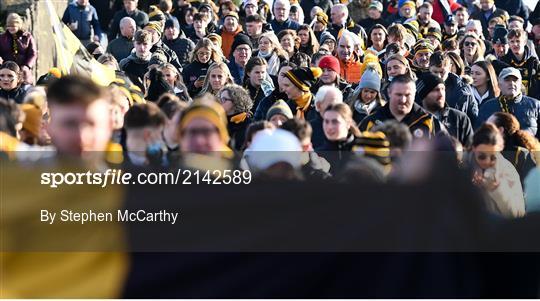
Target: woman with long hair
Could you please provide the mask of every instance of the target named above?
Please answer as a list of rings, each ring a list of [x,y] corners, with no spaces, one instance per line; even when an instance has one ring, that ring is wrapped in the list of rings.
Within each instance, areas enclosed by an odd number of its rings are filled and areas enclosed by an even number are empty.
[[[0,67],[0,97],[8,100],[12,100],[21,105],[26,94],[26,90],[23,84],[22,75],[22,71],[18,64],[12,61],[5,61]]]
[[[505,159],[501,153],[504,148],[504,138],[494,124],[488,123],[483,123],[476,131],[473,137],[472,147],[468,161],[473,174],[472,179],[473,183],[480,187],[487,195],[486,201],[487,209],[494,214],[509,218],[522,217],[525,213],[525,203],[519,175],[512,163]]]
[[[253,56],[264,58],[267,62],[268,66],[267,73],[273,76],[277,76],[279,70],[279,66],[284,62],[288,60],[288,55],[286,51],[282,48],[277,36],[272,32],[265,32],[261,34],[258,40],[259,49],[254,52]]]
[[[497,76],[495,71],[492,65],[489,61],[476,61],[471,67],[472,87],[473,95],[479,106],[479,107],[486,101],[492,98],[498,97],[500,94],[500,90],[498,84]]]
[[[283,49],[286,51],[289,59],[289,61],[293,62],[301,67],[308,67],[311,61],[310,56],[305,54],[306,53],[299,52],[300,43],[300,39],[295,31],[290,29],[286,29],[279,32],[277,36]],[[307,65],[304,64],[307,62]]]
[[[476,62],[480,60],[484,60],[485,46],[483,40],[477,35],[473,33],[467,33],[463,38],[459,44],[461,50],[462,48],[461,56],[464,62],[466,70],[465,73],[470,75],[470,67]]]
[[[488,120],[488,122],[493,124],[498,128],[502,135],[504,140],[504,148],[503,155],[507,160],[513,164],[520,176],[522,183],[528,174],[536,165],[535,158],[531,155],[540,150],[540,146],[537,140],[527,131],[521,130],[519,122],[515,116],[509,113],[501,112],[496,112]]]
[[[313,31],[309,25],[303,24],[297,29],[297,34],[300,40],[300,44],[299,51],[311,56],[318,51],[319,47],[318,41]]]
[[[267,82],[267,71],[266,71],[268,64],[264,58],[256,57],[252,57],[246,64],[244,76],[243,81],[243,87],[248,91],[250,96],[253,101],[253,107],[256,109],[261,100],[272,92],[273,88],[273,84]]]
[[[222,62],[222,53],[215,46],[210,39],[202,38],[196,45],[192,53],[189,64],[183,69],[183,80],[188,89],[190,96],[194,96],[198,94],[203,86],[206,74],[210,64]]]
[[[176,96],[181,100],[188,103],[192,101],[187,88],[184,83],[181,75],[176,67],[169,63],[160,66],[159,69],[163,74],[166,80],[173,89]]]
[[[361,78],[361,80],[352,94],[347,101],[353,112],[353,119],[356,124],[359,124],[364,118],[373,113],[383,106],[385,103],[381,96],[380,89],[381,78],[376,70],[372,65],[368,65]]]
[[[385,100],[389,99],[388,91],[388,87],[390,83],[393,78],[399,75],[403,75],[408,74],[411,78],[416,79],[416,75],[412,70],[409,63],[409,60],[403,56],[399,54],[393,54],[388,57],[385,62],[385,73],[386,77],[382,85],[381,92],[382,95]]]
[[[234,80],[227,65],[223,61],[218,63],[214,63],[208,68],[201,91],[198,95],[203,95],[207,93],[217,96],[219,91],[226,85],[230,84],[234,84]]]

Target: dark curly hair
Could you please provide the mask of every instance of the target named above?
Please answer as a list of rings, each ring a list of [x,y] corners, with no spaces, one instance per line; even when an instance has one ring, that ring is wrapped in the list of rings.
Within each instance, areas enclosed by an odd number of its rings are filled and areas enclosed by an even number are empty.
[[[233,108],[234,114],[245,112],[249,112],[253,106],[253,102],[248,92],[242,87],[238,85],[234,84],[229,84],[231,85],[227,85],[220,90],[218,94],[219,96],[224,91],[229,92],[230,97],[233,101]]]

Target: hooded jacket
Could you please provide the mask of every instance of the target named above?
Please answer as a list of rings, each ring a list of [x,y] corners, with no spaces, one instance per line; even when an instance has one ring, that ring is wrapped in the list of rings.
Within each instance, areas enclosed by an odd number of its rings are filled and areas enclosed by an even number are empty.
[[[26,65],[30,68],[34,66],[37,59],[37,53],[36,44],[32,35],[30,32],[26,32],[20,31],[15,34],[15,41],[17,52],[16,54],[13,50],[13,42],[14,36],[6,30],[4,33],[0,34],[0,57],[5,61],[14,61],[20,66]]]
[[[527,46],[525,46],[525,51],[523,59],[521,61],[517,59],[511,50],[508,51],[506,55],[501,58],[501,61],[519,70],[522,76],[522,83],[526,90],[526,94],[537,97],[540,93],[540,62],[538,58],[533,55],[533,51]]]

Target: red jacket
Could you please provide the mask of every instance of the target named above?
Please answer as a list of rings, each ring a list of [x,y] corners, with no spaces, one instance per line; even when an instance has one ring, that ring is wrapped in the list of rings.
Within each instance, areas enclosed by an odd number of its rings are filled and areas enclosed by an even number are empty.
[[[433,12],[432,17],[436,22],[440,24],[444,24],[445,20],[445,15],[443,11],[443,8],[440,3],[440,0],[436,0],[432,2],[433,6]],[[451,13],[455,12],[461,5],[454,0],[445,0],[449,2]]]

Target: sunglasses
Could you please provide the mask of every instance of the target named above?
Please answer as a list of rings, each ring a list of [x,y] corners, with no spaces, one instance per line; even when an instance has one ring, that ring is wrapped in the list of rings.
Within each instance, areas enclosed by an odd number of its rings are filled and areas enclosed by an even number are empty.
[[[475,46],[478,44],[474,42],[464,42],[464,46],[469,47],[467,46],[472,46],[470,47]]]

